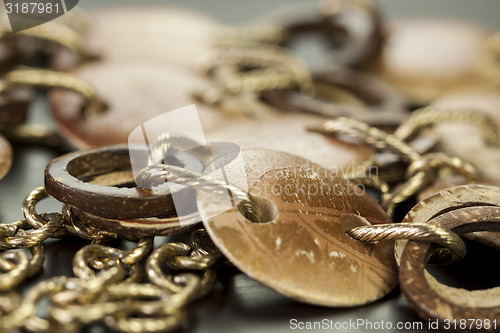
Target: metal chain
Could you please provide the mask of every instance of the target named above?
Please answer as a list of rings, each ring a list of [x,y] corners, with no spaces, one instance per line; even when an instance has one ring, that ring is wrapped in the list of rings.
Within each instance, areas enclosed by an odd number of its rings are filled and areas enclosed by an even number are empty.
[[[70,74],[43,69],[20,66],[8,72],[3,78],[4,82],[2,83],[8,87],[17,85],[38,87],[45,88],[62,88],[74,91],[82,95],[86,99],[86,104],[83,110],[83,115],[89,117],[101,114],[107,109],[106,103],[100,98],[94,88],[86,82]]]
[[[463,175],[468,179],[475,179],[477,176],[475,169],[472,165],[456,157],[450,157],[442,153],[433,153],[421,155],[414,149],[406,143],[395,136],[356,120],[345,118],[339,118],[339,119],[327,121],[324,125],[324,134],[344,135],[359,140],[368,145],[380,151],[389,151],[396,154],[409,163],[406,179],[401,183],[397,185],[389,192],[379,189],[382,194],[381,206],[392,216],[396,206],[413,196],[436,179],[437,172],[444,168]]]
[[[395,131],[394,136],[401,140],[406,141],[414,136],[418,134],[418,132],[425,128],[448,122],[452,122],[470,124],[474,125],[480,128],[485,140],[485,142],[491,145],[499,145],[499,136],[498,129],[494,122],[487,114],[473,110],[447,109],[442,109],[434,107],[427,107],[414,111],[408,119]]]
[[[5,251],[0,253],[0,306],[0,331],[8,333],[20,327],[35,332],[77,332],[85,325],[101,323],[110,328],[124,332],[159,332],[175,330],[183,323],[186,316],[185,307],[191,302],[204,296],[211,290],[216,278],[214,267],[224,259],[217,248],[209,246],[203,236],[207,234],[200,230],[193,232],[191,246],[180,243],[168,243],[160,247],[148,258],[146,266],[151,283],[139,283],[144,274],[140,262],[146,259],[153,247],[153,238],[137,240],[138,244],[133,249],[126,251],[99,244],[119,236],[79,225],[71,211],[71,206],[63,206],[63,213],[38,214],[35,209],[36,204],[47,196],[42,186],[32,191],[23,202],[23,209],[26,219],[7,224],[0,224],[0,245]],[[21,299],[15,288],[41,270],[44,257],[42,242],[49,238],[66,237],[72,234],[94,242],[80,249],[73,259],[73,272],[77,278],[57,277],[39,283]],[[48,297],[51,302],[45,319],[37,315],[39,302]],[[31,251],[31,258],[26,252],[9,250],[28,247]],[[161,267],[165,262],[171,266],[171,271],[165,273]],[[190,271],[201,271],[201,276]]]
[[[233,95],[248,91],[253,93],[278,89],[299,89],[306,93],[312,93],[313,89],[312,77],[306,63],[299,57],[285,48],[275,45],[246,42],[222,46],[215,49],[205,55],[200,62],[200,66],[223,92],[219,93],[223,98],[224,92]],[[210,100],[205,97],[201,93],[201,100]]]
[[[388,133],[377,128],[369,126],[368,124],[352,119],[341,117],[336,119],[325,122],[323,126],[324,133],[328,135],[345,135],[351,138],[357,139],[379,151],[389,151],[394,153],[406,160],[411,162],[416,161],[420,158],[420,154],[414,149],[403,141]]]

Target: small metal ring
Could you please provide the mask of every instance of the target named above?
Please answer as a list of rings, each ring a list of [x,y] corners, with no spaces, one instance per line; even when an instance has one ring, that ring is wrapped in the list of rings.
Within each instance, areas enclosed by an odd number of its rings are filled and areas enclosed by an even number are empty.
[[[433,320],[439,320],[441,326],[445,320],[476,320],[482,322],[486,319],[500,321],[500,303],[492,307],[483,307],[472,304],[482,304],[484,299],[480,299],[472,292],[466,291],[461,289],[453,288],[453,293],[461,295],[459,304],[451,299],[444,291],[438,291],[442,286],[438,281],[431,282],[427,276],[425,267],[429,254],[432,249],[430,243],[420,243],[409,241],[402,254],[399,275],[400,286],[409,303],[418,313],[421,317]],[[435,217],[429,223],[450,229],[455,232],[462,233],[481,231],[500,231],[500,207],[470,207],[460,209],[460,213],[453,211]],[[500,286],[492,289],[498,291]],[[484,293],[479,297],[484,298]]]
[[[50,196],[46,193],[44,186],[40,186],[31,191],[26,197],[23,202],[22,207],[22,211],[26,221],[30,224],[33,229],[39,229],[46,225],[47,221],[41,216],[36,212],[36,205],[42,200]],[[56,238],[60,238],[64,237],[68,235],[67,231],[63,228],[54,233],[51,237]]]
[[[100,175],[119,170],[131,170],[128,146],[121,145],[71,153],[55,159],[48,164],[45,171],[45,187],[48,194],[60,201],[78,208],[83,211],[103,217],[115,219],[122,219],[141,218],[172,215],[175,211],[173,202],[168,185],[164,184],[156,187],[152,190],[142,191],[142,189],[111,186],[106,186],[84,182],[85,177]],[[148,151],[145,149],[133,148],[138,150],[133,154],[144,154],[144,161],[148,160]]]

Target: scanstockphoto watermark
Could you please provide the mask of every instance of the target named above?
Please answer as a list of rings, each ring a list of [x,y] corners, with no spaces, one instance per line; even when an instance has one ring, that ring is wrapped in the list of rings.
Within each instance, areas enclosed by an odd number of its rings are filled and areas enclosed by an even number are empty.
[[[372,321],[365,319],[357,318],[359,319],[351,319],[343,321],[337,321],[325,318],[319,321],[300,321],[296,319],[291,319],[289,323],[289,327],[291,330],[304,331],[333,331],[338,332],[353,331],[353,332],[361,330],[366,331],[381,331],[400,330],[417,331],[429,328],[428,325],[424,325],[424,322],[415,322],[407,321],[393,322],[381,320],[379,321]]]
[[[453,331],[462,330],[497,330],[497,320],[483,319],[446,319],[441,322],[437,320],[417,321],[402,321],[394,322],[381,320],[376,321],[360,318],[341,321],[337,321],[326,318],[318,321],[302,321],[292,318],[289,323],[290,330],[307,331],[334,331],[338,332],[355,331],[407,331],[434,330],[438,331],[447,330]]]

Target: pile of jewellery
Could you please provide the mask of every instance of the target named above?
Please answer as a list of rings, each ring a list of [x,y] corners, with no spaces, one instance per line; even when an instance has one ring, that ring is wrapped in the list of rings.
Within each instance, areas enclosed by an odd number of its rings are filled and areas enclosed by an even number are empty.
[[[45,170],[45,185],[30,192],[22,203],[23,220],[0,225],[0,331],[75,332],[93,324],[124,332],[165,332],[184,327],[189,306],[212,291],[220,267],[231,266],[281,294],[301,302],[328,307],[360,306],[383,298],[398,285],[420,318],[437,321],[442,328],[495,330],[500,322],[500,287],[483,290],[463,290],[443,284],[426,271],[427,263],[455,263],[466,256],[465,239],[481,242],[494,251],[500,249],[500,115],[500,36],[471,23],[442,19],[386,20],[370,0],[328,0],[313,4],[286,7],[243,27],[228,27],[198,13],[176,8],[116,8],[88,14],[74,10],[54,21],[14,34],[4,30],[1,36],[0,145],[0,177],[6,176],[14,153],[9,143],[47,146],[67,152],[49,163]],[[56,276],[26,289],[26,284],[42,270],[45,240],[74,237],[90,242],[73,256],[73,276]],[[56,131],[26,122],[38,89],[45,89]],[[191,104],[197,104],[192,122],[203,125],[203,137],[195,137],[177,121],[167,121],[170,109],[193,116]],[[301,41],[321,40],[322,56],[313,61],[298,56]],[[49,196],[64,204],[60,212],[38,213],[34,206]],[[154,237],[175,235],[191,241],[156,243]]]

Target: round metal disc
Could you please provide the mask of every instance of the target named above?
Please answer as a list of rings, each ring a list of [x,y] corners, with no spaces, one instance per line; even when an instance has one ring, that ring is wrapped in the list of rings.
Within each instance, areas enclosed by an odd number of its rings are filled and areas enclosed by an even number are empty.
[[[195,91],[205,91],[209,89],[209,84],[200,77],[181,69],[165,65],[153,64],[142,62],[99,62],[82,67],[75,72],[75,76],[92,84],[109,108],[102,115],[84,117],[80,114],[85,101],[79,94],[65,90],[56,90],[51,95],[51,99],[53,115],[63,135],[79,148],[97,147],[128,142],[128,137],[132,130],[156,116],[194,103],[191,94]],[[197,109],[204,126],[209,128],[216,115],[203,116],[210,111],[200,105]]]
[[[380,71],[383,77],[401,90],[416,103],[425,104],[451,90],[460,88],[460,85],[469,87],[483,82],[476,70],[482,44],[488,35],[488,31],[473,24],[454,20],[417,18],[395,21],[390,25],[387,40],[382,50]]]
[[[273,289],[296,300],[317,305],[346,307],[364,304],[381,298],[397,285],[397,274],[394,263],[392,242],[375,245],[366,245],[351,238],[342,230],[340,216],[348,213],[359,214],[376,223],[391,223],[390,219],[372,199],[353,185],[334,175],[334,172],[290,154],[268,151],[250,150],[243,153],[247,174],[248,190],[256,198],[269,222],[255,223],[249,220],[235,207],[217,215],[219,201],[212,193],[199,191],[197,201],[199,211],[209,235],[217,246],[232,263],[246,274]],[[253,165],[261,165],[257,171],[253,169]]]
[[[105,9],[89,13],[91,20],[91,28],[89,33],[84,36],[87,49],[101,60],[108,61],[139,61],[178,66],[189,68],[193,67],[195,60],[209,48],[212,40],[211,36],[214,29],[218,27],[217,23],[203,14],[180,8],[163,6],[158,8],[125,6],[121,7]],[[59,51],[52,63],[52,67],[59,70],[67,70],[76,66],[81,60],[75,53],[67,49]]]

